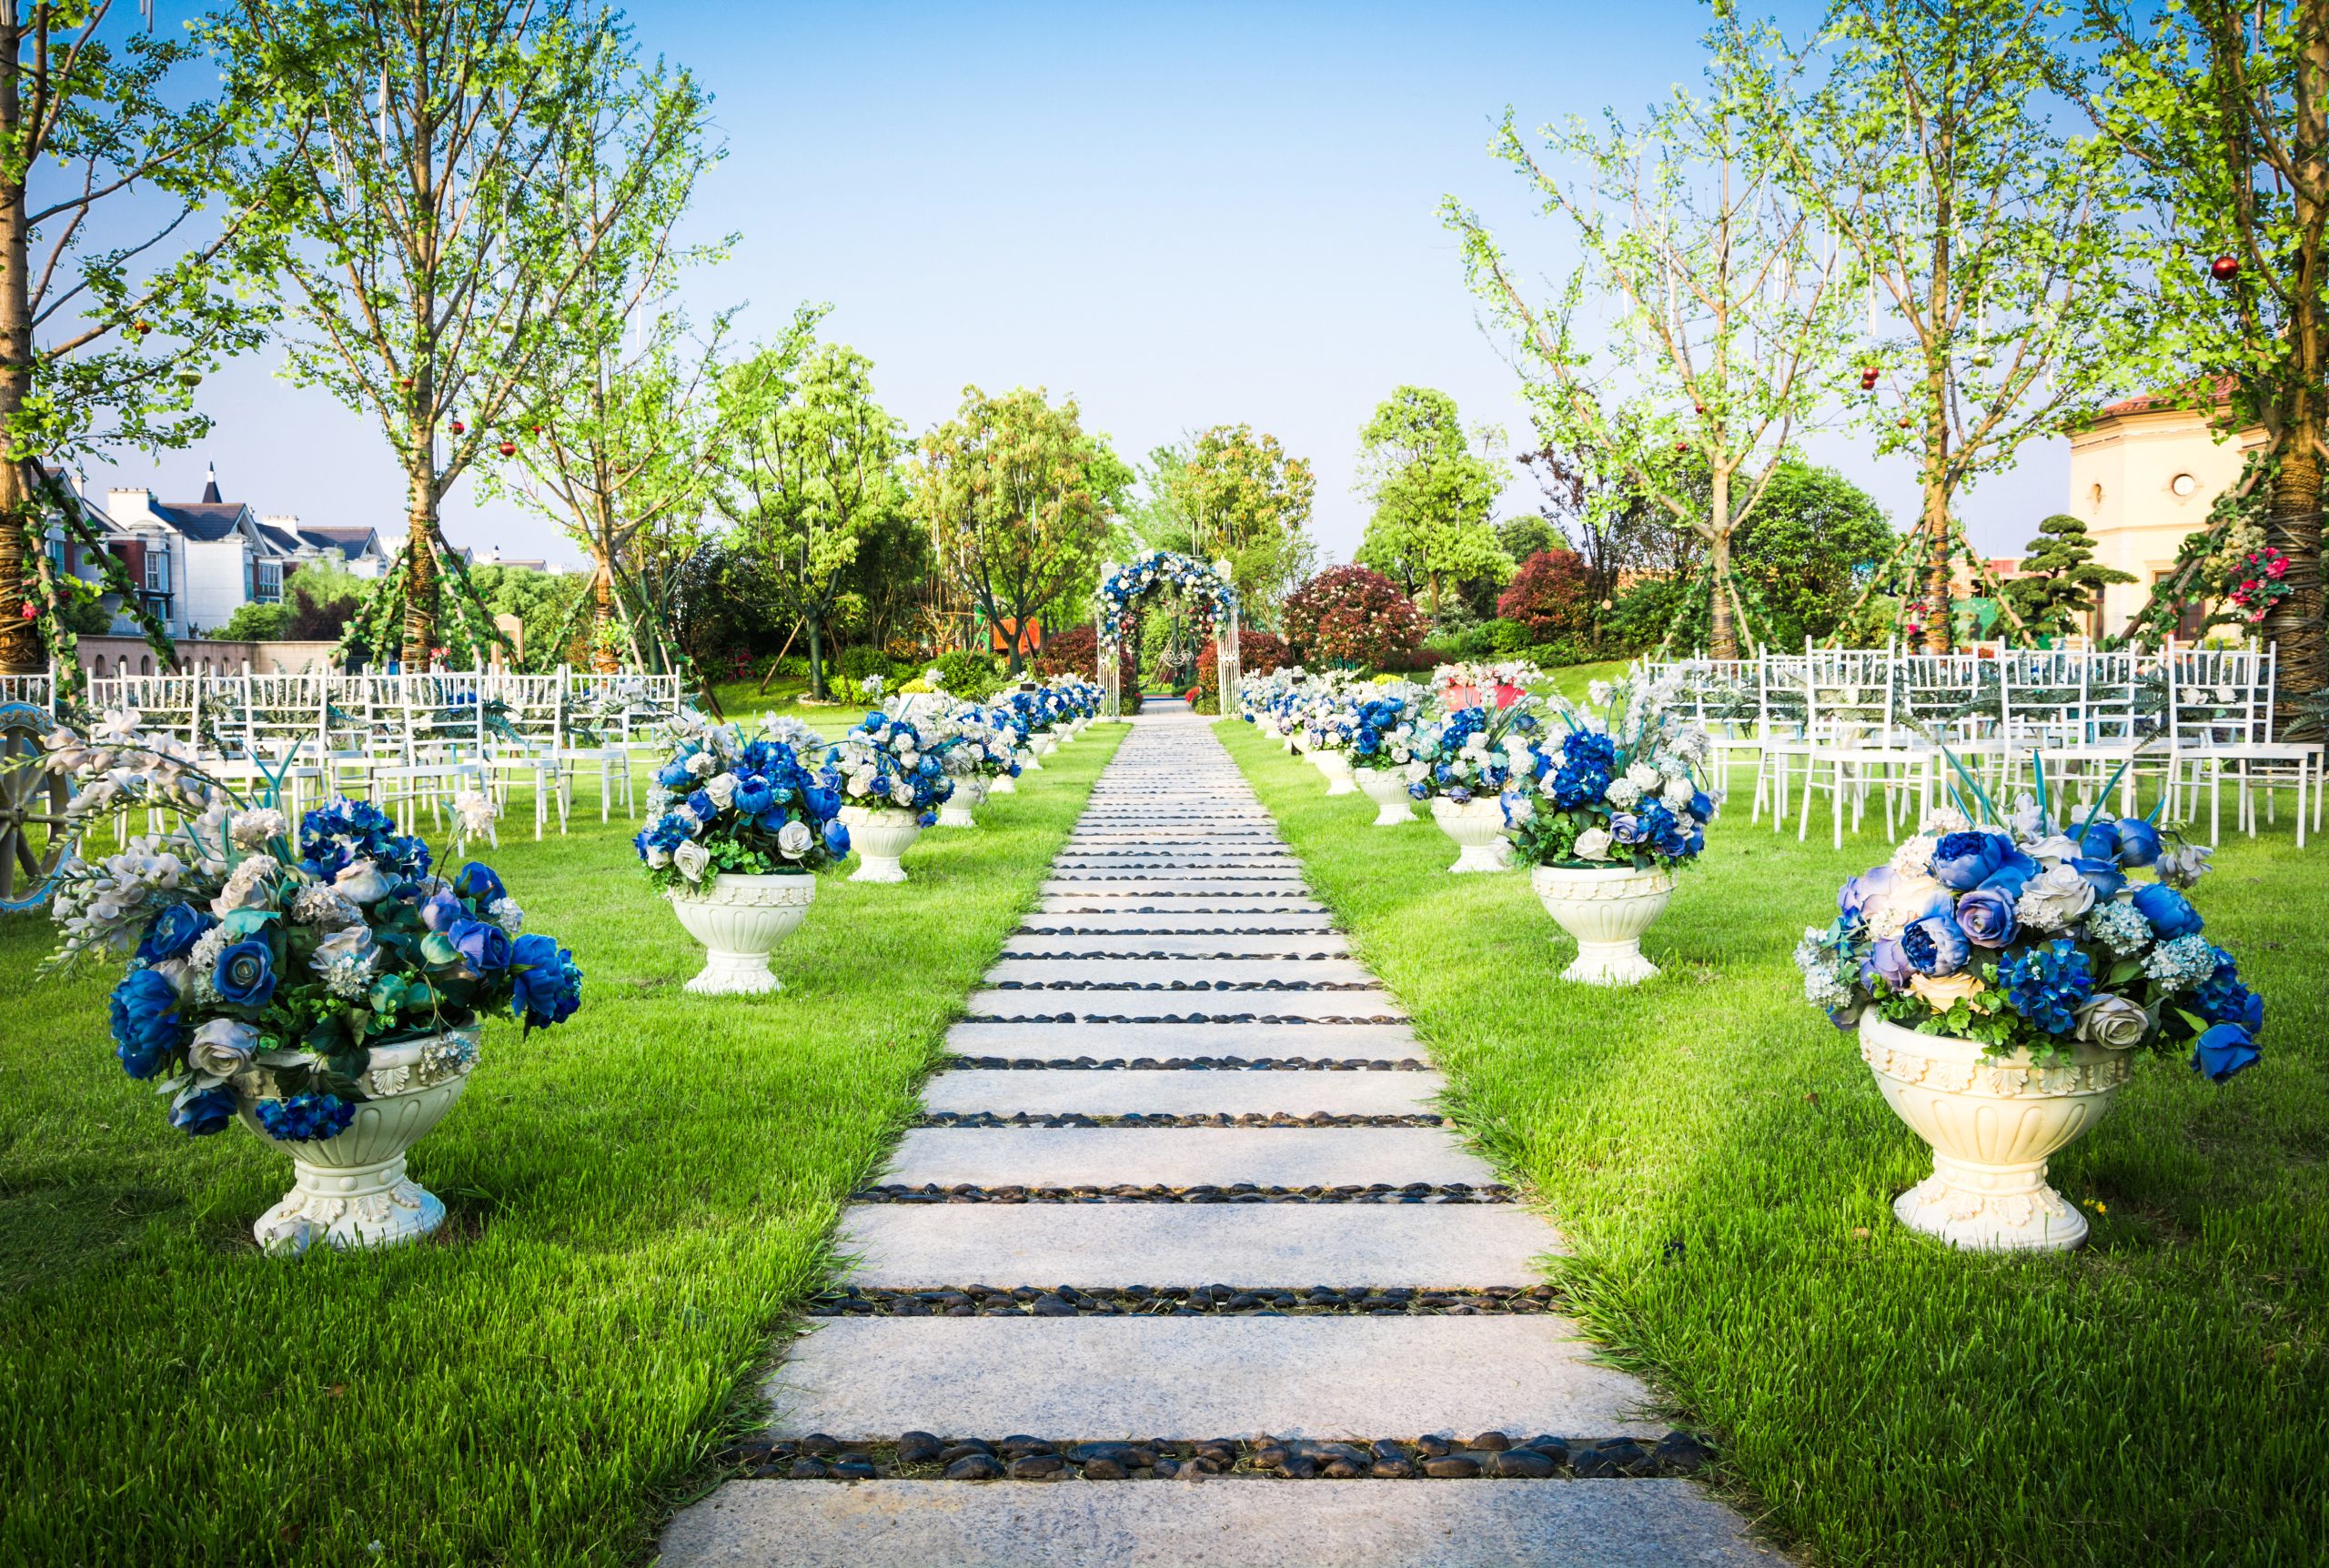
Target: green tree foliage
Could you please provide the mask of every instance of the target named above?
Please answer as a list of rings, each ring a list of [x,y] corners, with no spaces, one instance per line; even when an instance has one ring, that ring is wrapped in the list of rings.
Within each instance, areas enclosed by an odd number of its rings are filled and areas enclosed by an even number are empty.
[[[1241,424],[1215,426],[1196,434],[1154,471],[1174,518],[1187,528],[1187,551],[1209,562],[1226,558],[1247,614],[1257,621],[1270,618],[1287,588],[1311,570],[1317,549],[1307,531],[1316,483],[1307,459],[1288,457],[1275,437]]]
[[[789,346],[779,345],[737,365],[721,378],[720,423],[729,434],[716,504],[738,527],[739,548],[766,562],[784,612],[801,620],[806,632],[812,696],[826,698],[825,652],[849,572],[869,536],[902,520],[907,501],[897,467],[903,445],[903,426],[874,398],[871,359],[844,345],[822,345],[796,369]]]
[[[1864,364],[1890,384],[1860,406],[1880,452],[1906,454],[1917,466],[1930,563],[1923,598],[1937,609],[1951,594],[1954,498],[1986,475],[2010,467],[2026,440],[2049,435],[2121,377],[2147,328],[2128,274],[2127,185],[2108,146],[2067,136],[2054,126],[2048,106],[2070,75],[2054,0],[1845,0],[1811,52],[1833,62],[1815,95],[1768,104],[1759,117],[1785,156],[1794,193],[1845,239],[1870,291]],[[1927,649],[1949,647],[1951,617],[1925,614]]]
[[[35,544],[44,518],[58,515],[76,542],[97,551],[76,508],[46,498],[40,471],[122,448],[182,447],[209,427],[191,392],[220,357],[255,347],[263,336],[249,238],[251,203],[211,204],[217,158],[244,133],[244,114],[232,94],[217,102],[197,98],[201,50],[187,37],[160,35],[115,0],[0,5],[0,673],[40,669],[45,661],[37,626],[21,608],[37,600]]]
[[[992,396],[970,386],[956,416],[923,436],[914,477],[912,510],[932,531],[942,575],[979,609],[990,626],[1043,620],[1059,605],[1079,613],[1096,586],[1100,550],[1131,488],[1134,476],[1099,435],[1085,432],[1073,397],[1054,407],[1040,387]],[[1014,641],[1010,656],[1013,674],[1025,663]]]
[[[1499,547],[1509,559],[1517,563],[1525,563],[1536,554],[1566,547],[1566,540],[1548,518],[1539,514],[1523,514],[1497,522],[1495,530]]]
[[[2160,328],[2130,346],[2147,387],[2182,386],[2190,404],[2213,413],[2220,377],[2229,377],[2231,430],[2262,425],[2268,437],[2242,488],[2268,481],[2263,541],[2287,556],[2289,595],[2272,606],[2261,632],[2279,648],[2281,693],[2300,702],[2329,686],[2329,628],[2324,628],[2320,560],[2324,444],[2329,440],[2329,115],[2324,116],[2324,58],[2329,58],[2329,0],[2184,0],[2173,5],[2083,0],[2084,45],[2097,50],[2103,85],[2092,106],[2111,142],[2129,154],[2138,190],[2154,213],[2138,240],[2163,308]],[[2180,570],[2153,605],[2166,630],[2201,573]],[[2213,266],[2221,256],[2238,270],[2219,281]],[[2284,716],[2314,726],[2320,719],[2299,709]],[[2187,565],[2220,551],[2191,549]]]
[[[267,200],[285,223],[270,258],[285,304],[288,375],[297,384],[326,388],[354,412],[376,420],[406,480],[405,664],[423,668],[438,639],[439,504],[452,484],[504,438],[546,357],[557,354],[600,255],[658,188],[657,171],[699,146],[710,104],[687,74],[636,59],[619,15],[584,0],[470,5],[447,0],[239,0],[214,29],[238,97],[263,109],[267,133],[237,160],[229,187],[238,199]],[[557,171],[595,167],[594,206],[580,222]]]
[[[587,644],[589,624],[579,612],[580,601],[590,589],[590,576],[574,572],[553,573],[509,565],[479,565],[469,568],[471,581],[488,614],[517,616],[522,626],[521,647],[529,659],[546,651],[561,659],[570,658]],[[562,641],[566,646],[553,649],[550,645]]]
[[[1593,457],[1604,485],[1619,478],[1698,535],[1707,548],[1713,650],[1736,653],[1739,604],[1731,568],[1734,535],[1750,518],[1770,474],[1799,432],[1816,417],[1839,366],[1844,291],[1840,259],[1813,240],[1810,213],[1782,188],[1780,162],[1757,127],[1758,110],[1785,98],[1781,82],[1761,57],[1769,40],[1726,23],[1719,26],[1704,98],[1679,90],[1636,127],[1615,119],[1599,133],[1579,119],[1541,131],[1546,159],[1532,152],[1507,113],[1492,149],[1527,182],[1544,214],[1558,219],[1586,256],[1557,302],[1540,306],[1521,288],[1516,266],[1477,216],[1448,197],[1443,220],[1463,236],[1467,276],[1495,321],[1516,337],[1525,387],[1547,448]],[[1701,493],[1686,482],[1699,472],[1711,481]]]
[[[1453,397],[1435,389],[1403,385],[1376,409],[1360,433],[1361,491],[1374,507],[1356,559],[1403,586],[1410,596],[1420,590],[1436,616],[1447,586],[1478,578],[1502,582],[1513,569],[1488,519],[1502,486],[1488,461],[1471,448],[1474,438],[1488,445],[1489,431],[1466,432]]]
[[[2062,637],[2080,632],[2086,613],[2099,608],[2105,585],[2137,581],[2135,576],[2093,560],[2093,546],[2083,522],[2069,514],[2056,514],[2042,520],[2021,563],[2019,574],[2006,585],[2007,595],[2028,628],[2042,635]]]

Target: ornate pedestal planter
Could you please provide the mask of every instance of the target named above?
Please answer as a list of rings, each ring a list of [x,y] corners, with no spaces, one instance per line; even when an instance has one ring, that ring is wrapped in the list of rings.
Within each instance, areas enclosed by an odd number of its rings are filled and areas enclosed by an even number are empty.
[[[1870,1013],[1859,1023],[1861,1051],[1889,1104],[1935,1151],[1933,1174],[1896,1200],[1893,1211],[1903,1224],[1961,1247],[1981,1250],[2065,1250],[2079,1245],[2088,1234],[2088,1223],[2045,1181],[2048,1156],[2072,1141],[2105,1112],[2115,1091],[2132,1074],[2131,1054],[2074,1040],[2058,1065],[2037,1066],[2024,1050],[1989,1059],[1980,1042],[1913,1031]]]
[[[1032,736],[1032,746],[1038,758],[1051,755],[1057,749],[1058,740],[1054,733],[1047,731]]]
[[[914,813],[896,809],[873,809],[855,805],[844,807],[840,814],[862,862],[850,879],[853,881],[899,883],[909,879],[899,859],[922,831]]]
[[[974,809],[983,799],[986,790],[986,780],[978,775],[956,778],[953,794],[941,806],[937,825],[942,828],[975,828]]]
[[[445,1117],[460,1096],[476,1059],[478,1030],[471,1028],[374,1049],[364,1081],[368,1100],[355,1107],[353,1121],[335,1137],[313,1141],[278,1141],[267,1134],[255,1111],[259,1101],[277,1096],[277,1085],[268,1069],[248,1069],[235,1079],[239,1121],[256,1135],[290,1157],[297,1170],[294,1188],[254,1223],[254,1234],[264,1250],[277,1253],[303,1251],[318,1240],[337,1248],[400,1246],[438,1230],[445,1216],[444,1204],[407,1175],[406,1152]]]
[[[1414,820],[1406,781],[1399,769],[1380,768],[1356,768],[1351,770],[1358,788],[1378,809],[1374,826],[1397,825]]]
[[[986,796],[1013,795],[1019,791],[1015,778],[1006,773],[994,776],[986,781],[983,791]]]
[[[685,985],[690,992],[712,995],[768,992],[781,989],[768,962],[771,950],[803,921],[816,891],[815,877],[808,874],[759,875],[722,872],[706,889],[674,886],[667,894],[683,928],[708,950],[705,968]]]
[[[1043,771],[1036,749],[1032,743],[1028,746],[1017,749],[1013,755],[1023,772]]]
[[[1432,798],[1432,815],[1443,831],[1459,847],[1459,855],[1449,869],[1457,873],[1499,871],[1509,868],[1509,841],[1504,838],[1505,820],[1501,800],[1497,797],[1477,798],[1459,805],[1443,797]]]
[[[1323,749],[1313,754],[1318,768],[1328,782],[1326,793],[1329,797],[1353,794],[1358,792],[1348,757],[1341,751]]]
[[[1579,943],[1578,957],[1562,974],[1566,980],[1598,985],[1632,985],[1660,972],[1640,951],[1639,940],[1669,901],[1673,885],[1669,873],[1659,869],[1538,867],[1532,872],[1531,884],[1549,915]]]

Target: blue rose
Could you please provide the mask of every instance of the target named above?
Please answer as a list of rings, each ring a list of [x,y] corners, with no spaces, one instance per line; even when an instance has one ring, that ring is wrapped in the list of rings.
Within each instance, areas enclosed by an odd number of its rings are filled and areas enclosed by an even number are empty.
[[[1701,790],[1695,791],[1688,807],[1689,814],[1699,822],[1702,824],[1709,822],[1715,812],[1715,803],[1709,796]]]
[[[702,823],[709,823],[716,817],[719,809],[706,790],[698,789],[687,797],[685,803],[688,810]]]
[[[112,991],[109,1001],[110,1026],[118,1058],[130,1076],[141,1080],[152,1078],[163,1068],[179,1043],[180,1021],[177,990],[166,977],[152,970],[134,970]]]
[[[510,966],[513,949],[511,940],[501,927],[489,921],[464,920],[451,928],[449,939],[469,971],[481,977],[498,973]]]
[[[2115,861],[2120,852],[2121,837],[2117,823],[2110,819],[2098,819],[2085,827],[2076,837],[2084,857]]]
[[[572,962],[570,952],[560,948],[546,935],[529,934],[519,937],[512,946],[510,968],[513,977],[512,1010],[529,1029],[546,1027],[564,1020],[579,1007],[581,973]]]
[[[1870,984],[1874,979],[1880,978],[1895,992],[1905,990],[1911,979],[1916,971],[1904,951],[1901,940],[1883,939],[1875,942],[1868,958],[1863,961],[1861,977],[1863,985]]]
[[[501,879],[491,869],[479,862],[470,861],[462,868],[453,882],[454,890],[459,897],[471,900],[479,909],[488,909],[494,902],[507,896],[507,890]]]
[[[262,1009],[271,999],[277,984],[271,949],[262,940],[246,940],[228,947],[219,954],[212,976],[212,985],[228,1004]]]
[[[693,780],[693,774],[683,759],[675,759],[658,770],[655,776],[657,783],[667,789],[676,791],[689,785]]]
[[[189,904],[177,903],[165,906],[149,924],[135,956],[148,965],[184,956],[199,938],[217,923],[215,918]]]
[[[2035,859],[2017,849],[2011,853],[2006,862],[1977,886],[2001,892],[2010,900],[2017,900],[2027,884],[2038,875],[2042,869]]]
[[[2017,893],[1988,883],[1961,896],[1955,908],[1955,920],[1969,943],[1989,949],[2001,949],[2012,940],[2018,930],[2016,910]]]
[[[1984,830],[1953,831],[1940,838],[1933,857],[1931,875],[1948,888],[1960,892],[1973,889],[2004,865],[2011,842],[2000,835]]]
[[[1936,914],[1907,926],[1901,939],[1901,948],[1912,967],[1921,974],[1938,977],[1960,972],[1970,956],[1969,940],[1951,914]]]
[[[822,829],[822,837],[828,854],[836,859],[847,856],[851,850],[851,839],[847,826],[836,819],[827,820]]]
[[[1849,920],[1858,921],[1864,919],[1870,904],[1880,904],[1888,896],[1899,875],[1889,863],[1847,879],[1838,892],[1839,912]]]
[[[469,920],[469,910],[451,890],[440,889],[421,904],[419,913],[422,923],[429,931],[439,932],[449,930],[455,924]]]
[[[1610,819],[1608,829],[1614,840],[1621,844],[1633,845],[1641,842],[1646,835],[1646,830],[1640,819],[1632,813],[1616,812]]]
[[[2153,929],[2160,943],[2197,932],[2202,929],[2202,918],[2181,890],[2155,881],[2137,887],[2131,898],[2136,910]]]
[[[2121,818],[2116,824],[2118,838],[2118,859],[2121,865],[2129,868],[2143,868],[2155,863],[2163,849],[2162,836],[2154,825],[2139,818]]]
[[[836,817],[842,804],[838,791],[829,787],[810,786],[803,789],[802,799],[812,816],[822,821]]]
[[[2126,885],[2126,877],[2113,859],[2081,857],[2071,859],[2068,864],[2076,870],[2093,887],[2098,903],[2114,898]]]
[[[210,1088],[184,1093],[174,1103],[170,1115],[171,1124],[191,1136],[206,1136],[223,1131],[234,1119],[237,1107],[236,1096],[229,1088],[220,1083]]]
[[[2224,1022],[2213,1025],[2196,1039],[2191,1064],[2194,1070],[2219,1083],[2256,1064],[2261,1058],[2248,1030],[2237,1023]]]

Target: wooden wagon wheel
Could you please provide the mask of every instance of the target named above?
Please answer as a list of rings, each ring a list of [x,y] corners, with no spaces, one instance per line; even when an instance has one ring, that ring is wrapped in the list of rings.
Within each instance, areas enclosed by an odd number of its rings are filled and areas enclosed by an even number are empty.
[[[52,876],[68,847],[66,812],[71,791],[67,780],[37,769],[19,766],[19,759],[44,754],[43,738],[55,725],[46,710],[28,703],[0,703],[0,910],[15,911],[35,908],[47,900]]]

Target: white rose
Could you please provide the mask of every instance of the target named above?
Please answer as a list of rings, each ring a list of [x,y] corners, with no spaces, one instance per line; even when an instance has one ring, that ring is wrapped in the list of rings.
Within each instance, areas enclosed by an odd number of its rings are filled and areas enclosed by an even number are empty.
[[[651,846],[647,849],[644,858],[647,865],[651,869],[660,869],[671,863],[672,857],[670,851],[657,846]]]
[[[1475,732],[1466,738],[1462,749],[1468,752],[1485,754],[1488,749],[1488,739],[1485,732]]]
[[[1669,807],[1678,811],[1688,809],[1696,793],[1695,788],[1688,778],[1679,778],[1667,780],[1662,795]]]
[[[797,820],[789,820],[778,830],[777,842],[781,852],[789,858],[797,859],[807,853],[812,842],[813,835],[806,824]]]
[[[1921,915],[1930,907],[1940,884],[1929,875],[1905,873],[1899,876],[1881,903],[1864,910],[1871,936],[1879,940],[1897,940],[1913,915]]]
[[[1629,766],[1623,776],[1639,789],[1646,791],[1658,788],[1661,782],[1660,776],[1655,768],[1638,761]]]
[[[2016,915],[2021,923],[2039,930],[2059,930],[2076,921],[2092,904],[2096,896],[2092,883],[2068,864],[2052,865],[2025,886],[2016,904]]]
[[[376,902],[388,892],[389,882],[370,859],[354,861],[338,873],[333,883],[333,890],[348,901],[360,906]]]
[[[1597,827],[1579,834],[1575,844],[1576,852],[1580,859],[1597,860],[1608,859],[1614,839],[1608,830]]]
[[[717,769],[717,763],[709,752],[699,751],[689,758],[686,765],[690,772],[699,779],[708,778]]]
[[[872,775],[865,773],[852,773],[846,782],[846,792],[854,797],[863,797],[869,793],[873,780]]]
[[[918,767],[921,753],[912,749],[907,749],[900,754],[901,766],[909,770]]]
[[[711,860],[710,851],[700,844],[691,840],[678,845],[672,851],[672,862],[681,876],[691,882],[700,882]]]
[[[704,786],[705,791],[716,806],[723,809],[732,805],[738,781],[733,772],[722,772],[707,780]]]
[[[198,1077],[217,1081],[227,1080],[249,1063],[256,1053],[258,1037],[257,1028],[237,1020],[217,1018],[207,1021],[196,1031],[187,1049],[188,1065]]]
[[[892,785],[890,791],[891,799],[899,806],[911,808],[913,801],[913,787],[909,783],[902,779]]]
[[[310,960],[310,965],[318,973],[327,973],[335,961],[344,959],[358,960],[369,957],[375,950],[376,944],[369,928],[362,923],[336,929],[320,941]]]

